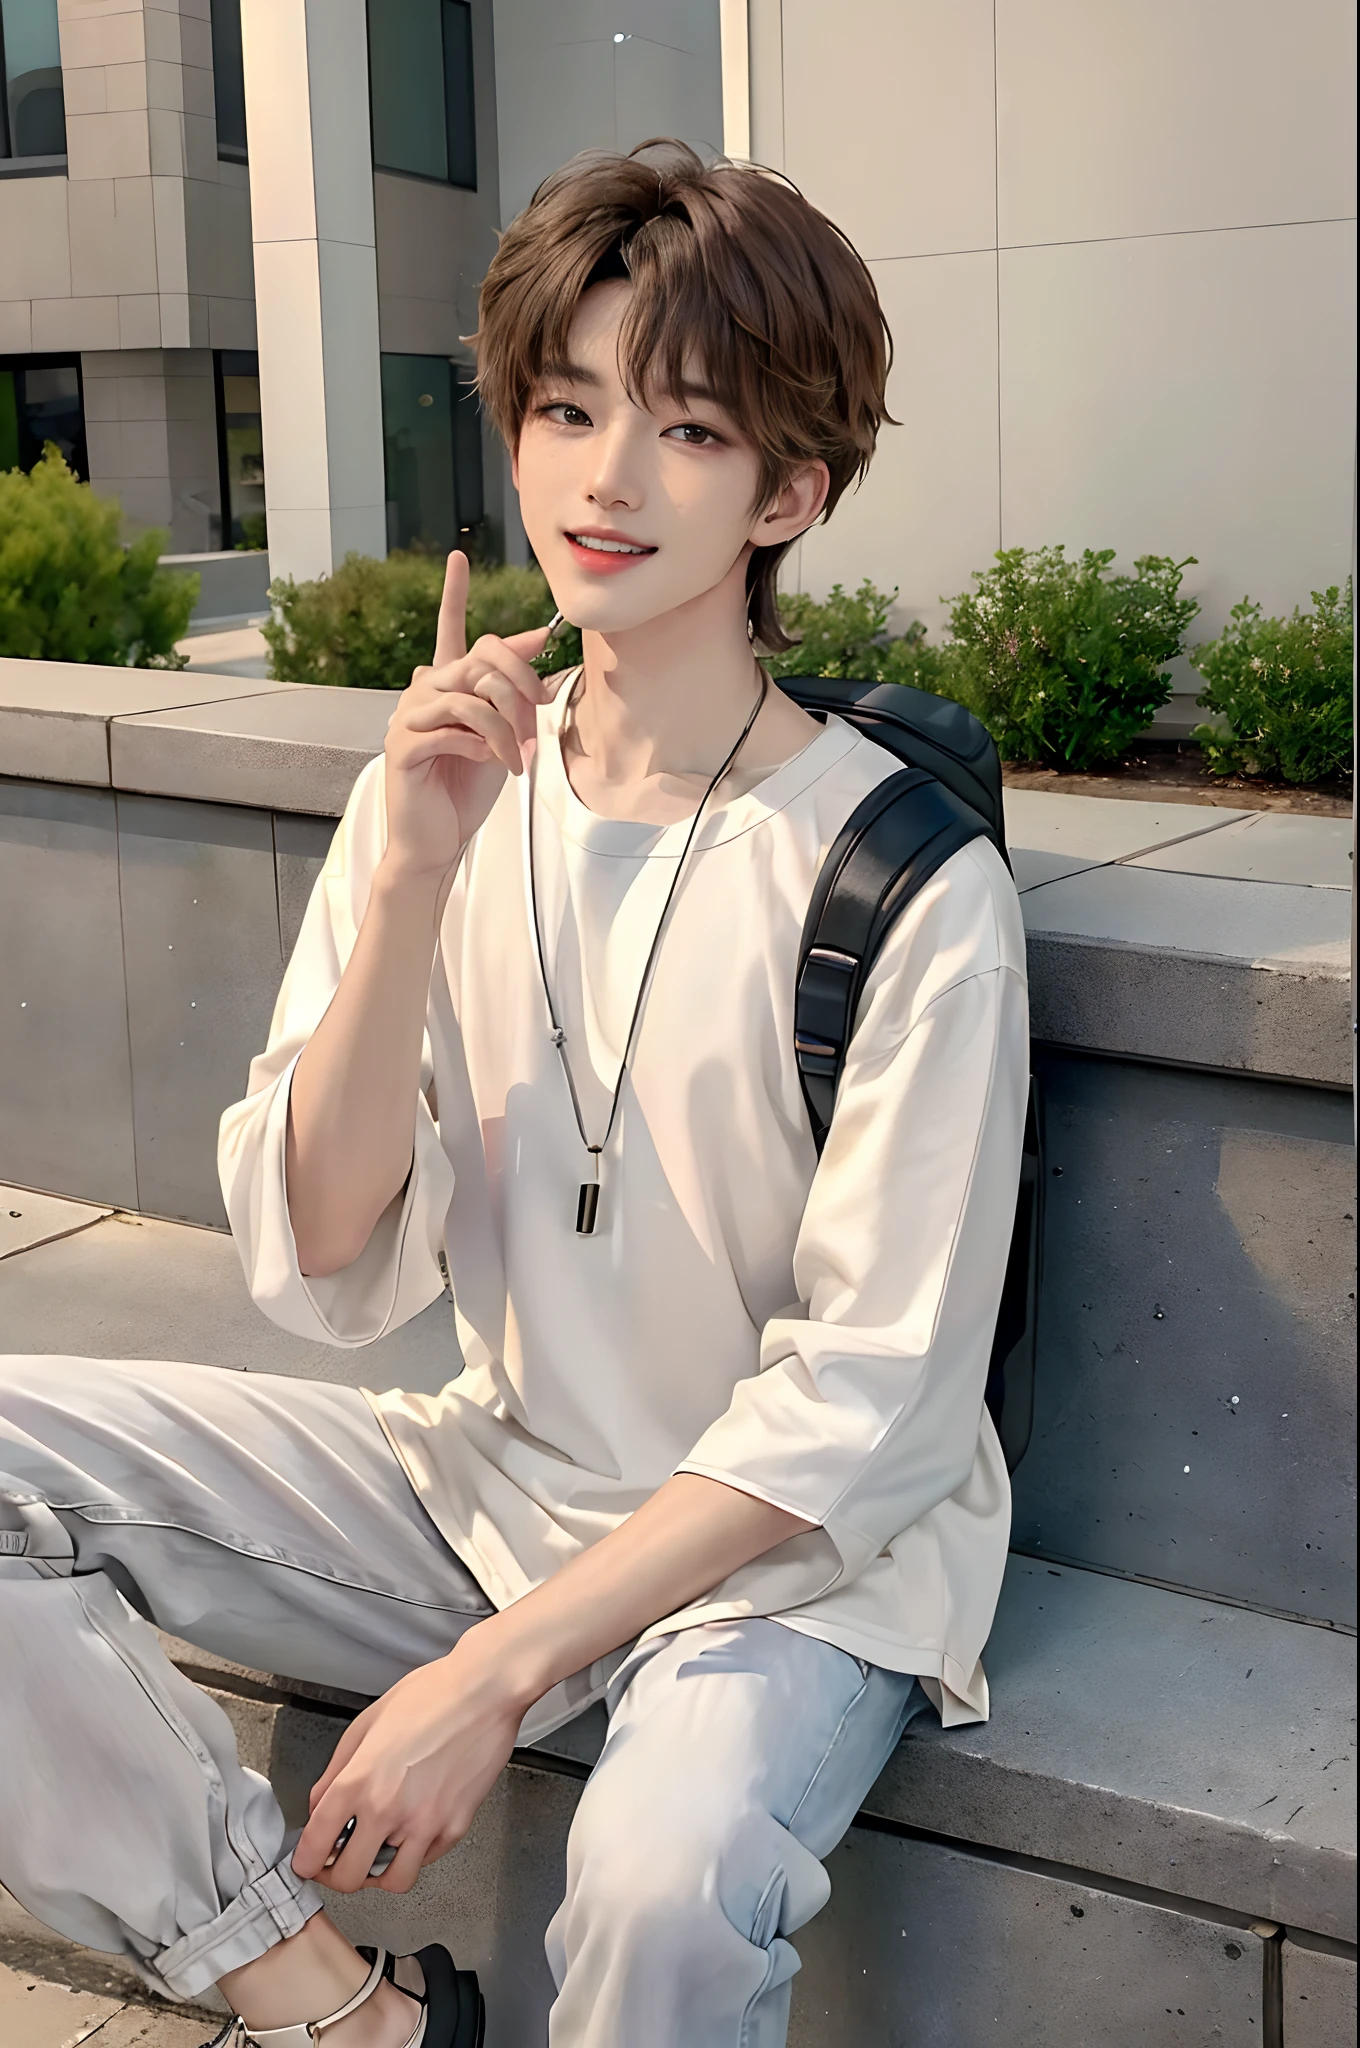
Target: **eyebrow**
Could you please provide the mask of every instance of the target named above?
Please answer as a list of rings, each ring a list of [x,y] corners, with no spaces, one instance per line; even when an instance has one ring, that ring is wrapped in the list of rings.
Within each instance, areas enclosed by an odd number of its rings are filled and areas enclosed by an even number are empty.
[[[537,380],[540,385],[561,381],[600,389],[604,380],[587,366],[568,359],[559,359],[544,363]],[[720,410],[728,410],[720,396],[708,385],[684,380],[676,393],[664,394],[682,401],[695,399],[710,403]]]
[[[539,382],[557,380],[599,387],[602,381],[597,374],[584,365],[568,360],[558,360],[545,363],[539,374]]]

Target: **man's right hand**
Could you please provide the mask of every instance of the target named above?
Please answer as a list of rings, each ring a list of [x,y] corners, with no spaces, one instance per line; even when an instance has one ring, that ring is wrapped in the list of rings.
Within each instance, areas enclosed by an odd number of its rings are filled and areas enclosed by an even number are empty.
[[[390,723],[385,744],[385,782],[388,834],[386,864],[406,876],[443,877],[453,865],[463,844],[486,818],[508,773],[523,773],[523,747],[535,735],[537,707],[554,696],[558,681],[546,682],[528,665],[547,645],[548,627],[500,638],[487,634],[466,648],[467,557],[455,551],[448,559],[432,665],[417,667]]]

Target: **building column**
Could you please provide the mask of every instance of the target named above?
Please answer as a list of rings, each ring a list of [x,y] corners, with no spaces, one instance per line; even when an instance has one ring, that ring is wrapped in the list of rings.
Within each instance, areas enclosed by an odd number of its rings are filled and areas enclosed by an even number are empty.
[[[376,557],[387,553],[365,0],[241,0],[267,523],[271,572],[301,580],[327,574],[352,550]]]
[[[125,535],[160,526],[167,530],[166,548],[172,553],[208,552],[222,547],[220,486],[212,356],[207,348],[82,351],[81,361],[90,481],[96,493],[120,501]]]

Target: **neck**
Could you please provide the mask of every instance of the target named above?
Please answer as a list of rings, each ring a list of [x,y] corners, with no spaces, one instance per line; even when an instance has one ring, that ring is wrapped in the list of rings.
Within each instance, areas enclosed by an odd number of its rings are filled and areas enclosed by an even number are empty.
[[[743,558],[718,586],[659,618],[620,633],[583,632],[584,677],[573,712],[573,750],[590,762],[592,781],[622,789],[659,776],[704,776],[716,770],[749,714],[761,677],[747,636]]]

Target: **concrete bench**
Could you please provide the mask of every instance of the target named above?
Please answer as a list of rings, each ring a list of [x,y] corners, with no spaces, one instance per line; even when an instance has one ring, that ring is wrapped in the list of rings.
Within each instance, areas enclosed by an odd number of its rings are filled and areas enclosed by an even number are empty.
[[[997,1711],[985,1727],[909,1734],[869,1796],[852,1835],[831,1860],[832,1904],[798,1939],[805,1966],[795,1991],[795,2043],[873,2044],[920,2040],[983,2041],[997,2019],[1011,2042],[1093,2044],[1255,2038],[1286,1975],[1344,1985],[1354,1960],[1352,1645],[1344,1636],[1101,1574],[1013,1558],[988,1655]],[[418,1938],[442,1924],[481,1973],[506,2044],[541,2040],[551,1988],[541,1957],[542,1932],[556,1901],[576,1786],[598,1754],[605,1720],[598,1707],[516,1760],[506,1782],[467,1840],[403,1901],[346,1901],[339,1914],[354,1931]],[[172,1643],[181,1666],[212,1688],[236,1724],[246,1755],[270,1775],[294,1820],[305,1818],[307,1793],[357,1699],[236,1667]],[[1343,2041],[1300,2009],[1282,2038],[1303,2048]],[[1192,2029],[1166,2027],[1168,1986]],[[1098,1969],[1102,1990],[1093,2008],[1088,1974]],[[916,2012],[921,2031],[892,2031]]]
[[[995,1713],[985,1728],[913,1733],[887,1768],[833,1864],[833,1904],[802,1936],[793,2039],[802,2048],[885,2048],[919,2040],[1087,2048],[1224,2039],[1327,2048],[1351,2039],[1354,1995],[1354,1205],[1349,1007],[1350,827],[1342,822],[1010,791],[1007,820],[1030,940],[1032,1011],[1048,1106],[1049,1206],[1033,1442],[1015,1477],[1014,1554],[988,1657]],[[208,1226],[222,1220],[210,1162],[216,1119],[262,1039],[281,966],[352,776],[381,742],[390,698],[214,679],[0,665],[0,943],[24,985],[0,1017],[0,1062],[26,1086],[0,1088],[0,1177],[53,1194],[15,1196],[18,1218],[0,1218],[0,1344],[14,1349],[193,1358],[212,1364],[436,1389],[458,1364],[446,1302],[359,1356],[294,1341],[265,1322],[246,1298],[232,1246]],[[598,1712],[516,1760],[468,1839],[402,1903],[354,1901],[352,1926],[419,1938],[444,1929],[488,1979],[494,2048],[540,2040],[549,1989],[540,1949],[577,1788],[601,1738]],[[185,1647],[294,1811],[355,1702],[273,1675],[231,1670]]]

